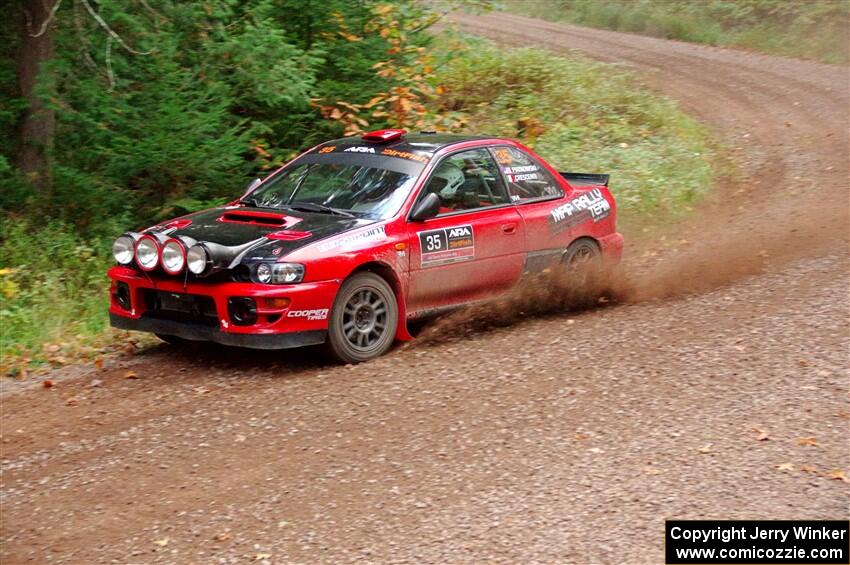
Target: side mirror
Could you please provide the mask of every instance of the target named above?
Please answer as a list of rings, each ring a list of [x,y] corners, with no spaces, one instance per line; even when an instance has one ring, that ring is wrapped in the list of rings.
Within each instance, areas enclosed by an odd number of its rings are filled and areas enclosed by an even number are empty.
[[[432,192],[426,195],[414,208],[409,218],[414,221],[420,222],[436,216],[439,212],[441,202],[438,194]]]

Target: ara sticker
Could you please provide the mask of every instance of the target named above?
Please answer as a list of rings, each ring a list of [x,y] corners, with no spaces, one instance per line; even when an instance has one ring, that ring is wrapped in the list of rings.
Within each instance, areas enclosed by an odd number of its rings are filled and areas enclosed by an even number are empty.
[[[375,149],[371,147],[359,146],[351,146],[353,147],[348,147],[343,151],[345,152],[368,153],[376,153]]]
[[[600,189],[593,189],[560,205],[550,212],[550,225],[553,232],[557,233],[563,231],[590,219],[596,223],[609,215],[612,206],[603,195]]]
[[[421,252],[421,267],[429,267],[470,260],[474,259],[474,228],[470,225],[463,225],[448,228],[418,232]]]

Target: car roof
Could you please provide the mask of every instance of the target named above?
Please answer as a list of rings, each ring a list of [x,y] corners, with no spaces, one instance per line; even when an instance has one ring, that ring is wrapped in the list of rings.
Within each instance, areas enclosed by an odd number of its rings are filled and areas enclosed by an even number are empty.
[[[406,133],[398,139],[386,142],[372,142],[363,140],[361,136],[354,136],[336,139],[323,143],[319,147],[332,145],[337,146],[379,146],[383,148],[390,148],[398,151],[421,152],[434,153],[445,147],[468,141],[483,140],[497,142],[504,141],[490,136],[478,136],[431,132],[420,132],[418,133]]]

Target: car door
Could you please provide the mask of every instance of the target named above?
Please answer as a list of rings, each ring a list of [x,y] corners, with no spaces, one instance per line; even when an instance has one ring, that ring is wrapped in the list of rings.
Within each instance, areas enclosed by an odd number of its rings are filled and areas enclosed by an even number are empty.
[[[542,272],[560,260],[564,250],[571,240],[571,232],[555,228],[551,221],[552,210],[560,204],[564,196],[564,190],[562,186],[542,164],[520,149],[512,146],[498,146],[493,148],[493,152],[500,169],[505,178],[510,199],[516,205],[526,230],[527,251],[524,268],[525,272]]]
[[[484,147],[459,151],[445,156],[435,167],[417,198],[417,202],[431,192],[440,195],[441,208],[437,216],[421,222],[409,221],[410,279],[407,302],[409,312],[418,313],[488,297],[506,290],[516,282],[522,274],[525,237],[523,222],[509,198],[504,181],[490,152]]]

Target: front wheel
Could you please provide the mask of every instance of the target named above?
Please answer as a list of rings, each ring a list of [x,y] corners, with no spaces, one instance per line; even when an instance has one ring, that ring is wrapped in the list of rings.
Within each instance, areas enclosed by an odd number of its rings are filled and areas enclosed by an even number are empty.
[[[331,353],[340,361],[346,363],[358,363],[380,356],[388,350],[393,342],[398,323],[398,308],[394,292],[383,278],[369,271],[357,274],[345,281],[341,287],[333,306],[329,322],[328,341]]]

